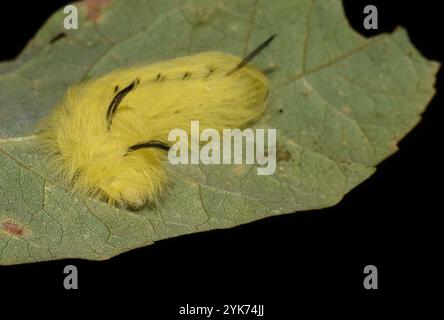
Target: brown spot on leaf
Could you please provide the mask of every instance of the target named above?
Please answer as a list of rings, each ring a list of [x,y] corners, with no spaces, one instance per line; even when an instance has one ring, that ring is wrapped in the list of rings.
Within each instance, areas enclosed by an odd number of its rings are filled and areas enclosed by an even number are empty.
[[[243,164],[239,164],[235,166],[233,170],[234,172],[237,176],[241,176],[245,174],[247,171],[247,166]]]
[[[389,148],[394,152],[398,150],[398,146],[396,141],[391,141],[389,144]]]
[[[5,231],[7,233],[11,234],[11,235],[19,237],[24,235],[24,227],[11,220],[8,220],[1,223],[1,229]]]
[[[343,106],[341,109],[341,110],[343,113],[348,115],[352,113],[352,109],[348,106]]]
[[[287,150],[284,146],[278,145],[276,151],[276,158],[278,162],[291,160],[292,158],[291,154],[288,149]]]
[[[103,8],[107,6],[109,4],[110,0],[85,0],[85,2],[87,9],[87,17],[89,20],[96,21],[100,18]]]

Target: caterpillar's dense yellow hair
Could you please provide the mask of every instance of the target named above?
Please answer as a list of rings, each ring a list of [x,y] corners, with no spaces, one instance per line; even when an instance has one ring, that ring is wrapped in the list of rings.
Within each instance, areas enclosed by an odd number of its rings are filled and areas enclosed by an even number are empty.
[[[52,166],[62,178],[71,183],[75,191],[85,195],[134,208],[139,208],[147,202],[156,203],[164,191],[167,178],[162,162],[166,152],[162,148],[168,141],[169,130],[181,128],[190,132],[190,120],[199,120],[200,129],[213,128],[220,131],[225,128],[238,128],[259,117],[265,109],[268,90],[267,80],[263,73],[245,63],[249,62],[223,52],[207,52],[194,55],[116,71],[99,78],[71,87],[63,100],[45,121],[41,135],[44,145],[54,161]],[[151,147],[128,149],[144,142]]]

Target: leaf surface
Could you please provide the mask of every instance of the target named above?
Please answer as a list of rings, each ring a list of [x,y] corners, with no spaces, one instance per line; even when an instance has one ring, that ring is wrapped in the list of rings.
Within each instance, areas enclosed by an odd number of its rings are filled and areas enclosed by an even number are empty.
[[[158,240],[184,234],[239,225],[270,216],[331,206],[337,203],[345,194],[372,174],[377,164],[396,151],[398,142],[418,123],[421,114],[434,93],[435,76],[439,65],[422,57],[410,42],[404,29],[367,39],[354,32],[346,20],[341,1],[280,0],[276,1],[159,1],[128,0],[110,2],[100,8],[79,2],[79,30],[63,30],[63,10],[58,11],[49,19],[16,60],[0,63],[0,264],[15,264],[66,258],[105,259],[134,248],[148,245]],[[254,166],[240,165],[210,165],[168,166],[172,183],[169,193],[160,206],[135,213],[86,198],[78,198],[50,178],[50,168],[46,167],[35,139],[35,126],[60,100],[70,84],[103,74],[117,68],[144,62],[148,63],[208,50],[219,50],[242,56],[275,32],[279,37],[253,62],[258,68],[275,70],[269,74],[272,90],[268,111],[256,128],[278,128],[277,151],[279,161],[274,176],[258,176]],[[66,36],[50,43],[60,32],[65,32]]]

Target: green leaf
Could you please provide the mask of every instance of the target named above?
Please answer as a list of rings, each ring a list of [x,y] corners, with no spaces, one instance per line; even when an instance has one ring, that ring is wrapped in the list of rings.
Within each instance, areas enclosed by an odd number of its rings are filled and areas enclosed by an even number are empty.
[[[63,30],[63,12],[59,11],[52,16],[15,61],[0,63],[0,264],[13,264],[65,258],[105,259],[134,248],[148,245],[158,240],[183,234],[234,226],[274,215],[327,207],[336,204],[345,194],[372,174],[377,164],[396,151],[398,142],[414,127],[434,93],[433,87],[438,64],[424,59],[412,45],[403,29],[367,39],[353,31],[346,20],[340,1],[234,1],[158,1],[128,0],[110,2],[106,6],[94,8],[84,2],[78,3],[80,18],[78,30]],[[243,165],[212,165],[168,166],[173,187],[160,206],[134,213],[86,198],[78,198],[49,178],[50,168],[46,167],[35,139],[35,124],[53,108],[68,86],[81,80],[140,62],[151,62],[208,50],[219,50],[242,56],[273,33],[279,35],[269,48],[253,62],[258,68],[276,70],[269,75],[272,85],[270,105],[266,114],[256,127],[278,128],[278,168],[273,176],[258,176],[254,167]],[[67,36],[49,43],[62,30]]]

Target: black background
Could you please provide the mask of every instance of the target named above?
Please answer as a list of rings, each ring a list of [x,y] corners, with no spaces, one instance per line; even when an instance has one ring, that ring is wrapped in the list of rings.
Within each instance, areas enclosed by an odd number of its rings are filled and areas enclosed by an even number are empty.
[[[108,261],[96,262],[77,260],[65,260],[14,266],[0,267],[0,290],[12,299],[14,294],[46,297],[53,294],[66,301],[83,297],[135,297],[142,301],[145,315],[163,312],[165,319],[177,315],[179,306],[187,304],[265,304],[265,311],[269,319],[280,315],[297,313],[309,300],[319,301],[320,297],[341,298],[345,307],[353,299],[359,299],[368,310],[389,296],[426,294],[430,288],[437,287],[435,280],[439,270],[436,260],[438,253],[438,218],[442,211],[438,204],[443,196],[442,143],[444,79],[440,70],[436,84],[437,92],[423,116],[422,122],[399,144],[400,150],[378,166],[377,173],[344,197],[342,202],[333,208],[274,217],[226,230],[218,230],[179,237],[158,242],[154,245],[122,254]],[[361,1],[351,0],[344,3],[348,18],[354,29],[366,36],[393,30],[399,24],[406,28],[415,46],[429,59],[443,61],[443,18],[437,1],[421,1],[416,4],[392,1]],[[1,60],[13,59],[53,11],[68,3],[64,1],[41,2],[29,1],[4,10],[0,20]],[[379,31],[368,31],[363,28],[363,9],[366,4],[375,4],[379,12]],[[79,269],[79,290],[64,290],[63,285],[63,267],[72,263]],[[363,289],[363,267],[369,264],[377,265],[379,272],[379,290]]]

